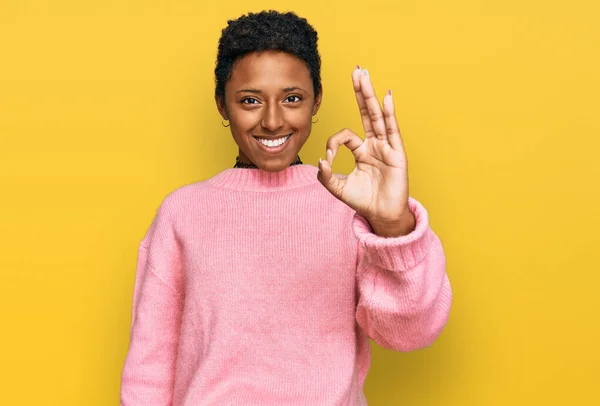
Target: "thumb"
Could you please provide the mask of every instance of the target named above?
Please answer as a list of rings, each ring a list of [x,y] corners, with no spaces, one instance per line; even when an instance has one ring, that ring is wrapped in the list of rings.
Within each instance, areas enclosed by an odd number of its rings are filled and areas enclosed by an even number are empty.
[[[342,191],[346,180],[337,176],[333,174],[332,169],[327,160],[323,160],[319,157],[319,166],[318,164],[319,171],[317,175],[317,178],[324,187],[337,198],[341,200]]]

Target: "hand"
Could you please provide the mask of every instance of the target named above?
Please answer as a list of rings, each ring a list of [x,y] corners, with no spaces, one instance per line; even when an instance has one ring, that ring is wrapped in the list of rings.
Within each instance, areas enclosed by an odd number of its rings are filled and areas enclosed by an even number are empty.
[[[383,236],[398,236],[410,233],[415,228],[415,218],[408,205],[408,185],[407,160],[395,115],[394,105],[391,90],[383,97],[383,111],[375,94],[368,72],[357,67],[351,75],[365,133],[364,140],[349,129],[345,129],[331,136],[327,142],[326,160],[320,160],[318,179],[334,196],[352,208],[368,220],[376,234]],[[338,150],[343,143],[352,152],[356,163],[354,170],[347,176],[333,175],[331,166]]]

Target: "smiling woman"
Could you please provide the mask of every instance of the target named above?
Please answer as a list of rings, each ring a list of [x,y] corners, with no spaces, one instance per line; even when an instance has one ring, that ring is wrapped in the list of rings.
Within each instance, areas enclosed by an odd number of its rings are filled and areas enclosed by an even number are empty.
[[[278,171],[299,160],[298,153],[306,141],[311,131],[311,116],[317,114],[322,96],[320,73],[321,60],[317,47],[317,33],[305,20],[292,13],[280,14],[273,11],[257,14],[251,14],[229,22],[228,27],[223,30],[219,45],[215,71],[216,81],[215,97],[218,109],[224,120],[230,120],[231,132],[239,148],[238,162],[248,167],[255,167],[270,171]]]
[[[305,19],[293,14],[267,11],[234,19],[222,32],[217,60],[215,101],[240,150],[236,165],[208,179],[178,188],[165,198],[139,246],[130,345],[122,374],[121,405],[211,405],[236,404],[317,405],[367,405],[363,388],[370,365],[370,339],[389,350],[410,351],[431,345],[447,323],[452,297],[441,241],[429,226],[427,210],[408,194],[407,162],[395,117],[391,91],[384,97],[382,110],[366,70],[354,68],[351,77],[365,134],[364,139],[346,128],[328,139],[326,159],[317,166],[302,164],[298,153],[307,140],[322,98],[317,34]],[[358,165],[348,177],[331,173],[331,164],[341,144],[350,149]]]
[[[290,165],[298,155],[298,153],[307,140],[311,130],[311,116],[317,113],[321,100],[321,91],[315,96],[309,69],[305,62],[294,55],[282,51],[268,50],[260,52],[254,52],[242,57],[234,64],[230,78],[226,83],[222,95],[216,94],[216,102],[223,119],[230,121],[232,135],[239,148],[239,161],[269,171],[278,171]]]

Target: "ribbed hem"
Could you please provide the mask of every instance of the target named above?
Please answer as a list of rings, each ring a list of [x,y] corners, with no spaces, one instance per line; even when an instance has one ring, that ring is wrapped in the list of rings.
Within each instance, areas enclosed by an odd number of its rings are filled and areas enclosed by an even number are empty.
[[[365,248],[365,253],[369,261],[385,269],[403,271],[405,271],[413,268],[424,259],[430,248],[434,235],[429,226],[427,211],[418,201],[409,196],[409,209],[414,213],[416,220],[416,225],[415,230],[406,235],[397,237],[382,237],[375,234],[370,226],[367,219],[358,213],[354,214],[352,225],[355,236],[359,239],[359,243]]]
[[[312,184],[319,183],[317,178],[318,168],[312,165],[306,164],[298,164],[286,168],[280,171],[274,172],[265,171],[259,168],[228,168],[205,181],[213,186],[243,191],[269,191],[285,190],[297,188]]]

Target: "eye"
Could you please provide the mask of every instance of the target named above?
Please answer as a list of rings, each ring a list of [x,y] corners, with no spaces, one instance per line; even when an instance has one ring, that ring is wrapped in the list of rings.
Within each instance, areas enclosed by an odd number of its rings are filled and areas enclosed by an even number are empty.
[[[292,103],[296,103],[302,100],[302,98],[296,95],[290,95],[292,96],[288,96],[285,100],[290,102]],[[294,98],[297,100],[293,100]],[[291,98],[292,100],[290,100]]]
[[[256,104],[259,102],[256,99],[249,97],[242,100],[241,101],[242,104]]]

